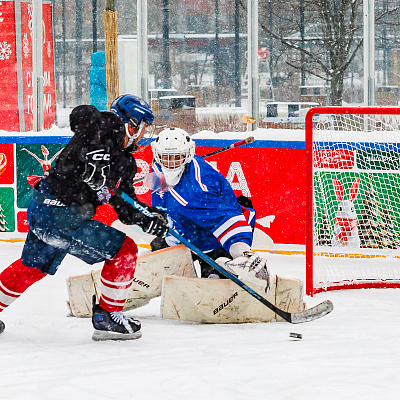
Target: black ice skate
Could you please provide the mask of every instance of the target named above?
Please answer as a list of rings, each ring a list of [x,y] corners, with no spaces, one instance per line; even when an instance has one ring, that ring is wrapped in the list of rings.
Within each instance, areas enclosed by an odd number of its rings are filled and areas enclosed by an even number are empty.
[[[109,340],[131,340],[140,338],[142,334],[140,330],[141,326],[140,321],[132,319],[121,312],[109,312],[101,308],[96,302],[96,296],[93,296],[92,321],[95,330],[91,338],[96,341]]]
[[[0,333],[2,333],[4,331],[5,327],[4,321],[3,323],[0,319]]]

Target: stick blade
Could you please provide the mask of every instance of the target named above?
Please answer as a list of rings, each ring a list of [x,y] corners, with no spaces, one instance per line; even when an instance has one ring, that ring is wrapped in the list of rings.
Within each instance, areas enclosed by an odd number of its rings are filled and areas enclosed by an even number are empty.
[[[247,115],[243,115],[242,118],[242,123],[246,124],[249,123],[256,123],[256,119]]]
[[[291,314],[291,318],[290,322],[294,324],[309,322],[322,317],[330,313],[333,309],[333,303],[329,300],[327,300],[307,310],[296,313]]]
[[[245,142],[248,143],[246,144],[251,143],[255,141],[255,138],[252,136],[248,137],[245,139]]]

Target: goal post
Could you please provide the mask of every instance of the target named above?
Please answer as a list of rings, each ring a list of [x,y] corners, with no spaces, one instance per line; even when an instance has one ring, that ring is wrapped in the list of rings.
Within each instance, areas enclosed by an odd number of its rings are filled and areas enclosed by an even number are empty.
[[[400,287],[400,107],[314,107],[308,111],[305,122],[306,182],[306,294],[311,295],[323,291],[356,288],[381,288]]]

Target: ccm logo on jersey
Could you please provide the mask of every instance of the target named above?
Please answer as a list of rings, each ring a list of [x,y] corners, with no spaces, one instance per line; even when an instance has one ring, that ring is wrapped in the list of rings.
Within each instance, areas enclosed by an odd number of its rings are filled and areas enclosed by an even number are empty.
[[[100,149],[87,153],[86,156],[88,159],[89,157],[94,161],[102,161],[100,160],[109,161],[110,159],[110,154],[104,152],[108,150],[103,148],[104,149]]]
[[[58,200],[54,199],[45,198],[43,202],[44,204],[53,206],[57,206],[61,207],[65,206],[65,204]]]
[[[92,160],[97,161],[106,160],[104,161],[109,161],[110,159],[110,154],[105,154],[97,153],[92,155]]]

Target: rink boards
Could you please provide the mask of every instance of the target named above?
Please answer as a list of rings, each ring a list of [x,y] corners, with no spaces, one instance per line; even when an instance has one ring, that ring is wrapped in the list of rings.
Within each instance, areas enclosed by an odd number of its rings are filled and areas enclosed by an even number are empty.
[[[272,239],[273,243],[296,244],[305,245],[305,153],[303,141],[257,140],[254,143],[226,151],[206,159],[227,178],[236,194],[250,197],[257,212],[256,228]],[[69,140],[70,136],[46,136],[29,134],[1,136],[0,148],[0,239],[23,239],[27,233],[26,211],[31,195],[31,187],[28,181],[33,182],[42,175],[45,168],[54,164],[56,158],[52,160]],[[232,144],[241,138],[231,140],[207,139],[196,139],[196,154],[201,155]],[[152,157],[151,150],[148,145],[137,154],[138,172],[136,178],[143,176],[150,170]],[[97,219],[110,224],[117,218],[110,206],[98,207]],[[137,195],[142,200],[150,202],[150,191],[141,182],[135,185]],[[248,137],[245,131],[242,138]]]

